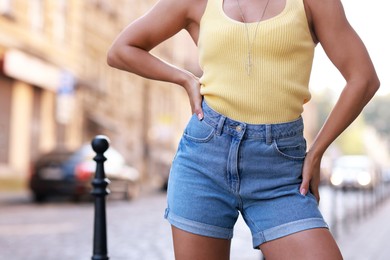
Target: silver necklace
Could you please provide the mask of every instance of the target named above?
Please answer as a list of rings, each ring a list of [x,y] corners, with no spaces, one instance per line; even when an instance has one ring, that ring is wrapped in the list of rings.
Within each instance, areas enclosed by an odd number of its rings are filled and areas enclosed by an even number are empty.
[[[254,66],[252,57],[253,49],[254,42],[256,38],[259,25],[264,16],[270,0],[267,0],[267,2],[264,8],[261,16],[256,26],[254,35],[252,41],[250,41],[250,37],[249,32],[248,25],[245,19],[242,9],[240,5],[239,0],[237,0],[237,4],[239,9],[242,20],[244,23],[246,31],[248,52],[247,57],[245,64],[245,68],[247,72],[248,76],[250,76],[253,65]]]

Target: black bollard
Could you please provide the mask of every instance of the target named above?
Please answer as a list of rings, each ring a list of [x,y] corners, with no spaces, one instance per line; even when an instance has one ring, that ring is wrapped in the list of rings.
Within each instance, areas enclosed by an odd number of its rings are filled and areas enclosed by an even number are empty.
[[[106,214],[106,197],[109,193],[107,187],[110,181],[105,177],[104,164],[107,158],[103,155],[109,147],[109,140],[106,136],[98,135],[93,139],[92,143],[92,147],[96,154],[94,158],[96,162],[96,172],[95,177],[92,182],[93,189],[91,193],[95,198],[94,230],[93,241],[93,253],[92,260],[108,260],[109,258],[107,254],[107,237]]]

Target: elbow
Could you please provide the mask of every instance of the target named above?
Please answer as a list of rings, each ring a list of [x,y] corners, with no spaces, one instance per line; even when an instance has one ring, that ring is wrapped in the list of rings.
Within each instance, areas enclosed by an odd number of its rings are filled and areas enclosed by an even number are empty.
[[[128,45],[123,44],[119,44],[117,43],[112,46],[108,51],[106,57],[106,61],[109,66],[120,70],[124,70],[130,72],[132,72],[134,68],[136,61],[136,57],[135,59],[136,54],[133,47]]]
[[[380,81],[376,74],[372,76],[371,79],[367,81],[367,87],[369,95],[374,96],[377,91],[379,90],[380,86]]]
[[[108,50],[107,54],[106,59],[107,64],[111,67],[118,68],[118,57],[119,57],[117,49],[113,46]]]
[[[379,90],[381,84],[379,79],[380,78],[376,77],[376,80],[374,84],[375,91]]]
[[[109,49],[106,56],[106,61],[109,66],[118,69],[122,70],[126,70],[129,56],[125,54],[130,51],[129,50],[128,46],[119,42],[114,42],[114,43]]]
[[[355,79],[347,81],[348,82],[347,84],[357,91],[361,97],[365,102],[367,102],[373,98],[375,94],[379,89],[380,85],[380,81],[376,74],[377,73],[372,73],[370,76],[359,74]]]
[[[380,85],[380,81],[378,77],[377,77],[375,73],[372,77],[368,77],[364,80],[361,81],[361,84],[359,84],[361,87],[361,92],[363,100],[365,100],[365,102],[369,102],[374,96],[379,89]]]

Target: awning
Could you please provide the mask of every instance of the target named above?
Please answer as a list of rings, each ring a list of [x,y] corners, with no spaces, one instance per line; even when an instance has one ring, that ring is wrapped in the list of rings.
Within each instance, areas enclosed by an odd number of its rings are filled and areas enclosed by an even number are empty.
[[[15,49],[11,49],[6,51],[4,55],[3,68],[4,74],[8,76],[25,82],[30,84],[50,90],[56,92],[59,87],[60,87],[62,78],[63,71],[59,68],[38,58],[23,52]]]

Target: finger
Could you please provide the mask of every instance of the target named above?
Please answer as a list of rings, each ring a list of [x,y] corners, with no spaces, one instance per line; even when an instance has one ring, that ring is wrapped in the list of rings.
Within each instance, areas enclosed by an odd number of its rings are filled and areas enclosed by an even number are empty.
[[[202,111],[198,113],[197,112],[197,116],[199,120],[203,120],[204,116],[203,111]]]
[[[204,114],[202,108],[202,98],[201,98],[195,102],[194,107],[194,112],[197,116],[199,120],[202,120],[204,118]]]
[[[307,193],[309,189],[310,182],[310,178],[308,178],[304,175],[303,174],[303,179],[300,187],[300,191],[301,195],[305,196]]]
[[[311,179],[311,175],[307,173],[306,167],[305,167],[306,165],[304,164],[302,172],[302,182],[300,187],[300,191],[301,195],[305,196],[309,190],[310,186]]]
[[[311,192],[315,197],[317,201],[318,204],[320,200],[320,197],[318,185],[310,185],[310,190]]]
[[[311,191],[315,198],[316,198],[318,204],[320,201],[320,195],[318,189],[315,191]]]
[[[320,203],[320,196],[318,192],[316,195],[314,195],[316,199],[318,204]]]
[[[201,120],[203,119],[204,115],[203,111],[201,107],[201,106],[198,105],[194,107],[193,113],[195,113],[198,119]]]
[[[199,120],[203,120],[204,114],[203,116],[203,112],[201,112],[197,114]]]

